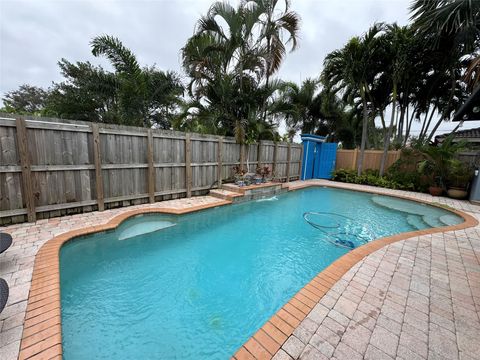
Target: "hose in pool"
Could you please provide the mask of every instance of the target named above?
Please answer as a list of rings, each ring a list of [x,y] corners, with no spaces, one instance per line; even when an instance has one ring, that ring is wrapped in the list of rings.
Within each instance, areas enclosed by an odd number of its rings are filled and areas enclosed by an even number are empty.
[[[352,237],[356,240],[366,243],[374,238],[373,234],[362,226],[362,230],[368,232],[368,237],[350,232],[347,230],[341,230],[342,224],[341,222],[348,222],[352,224],[356,224],[354,220],[346,216],[340,214],[325,212],[305,212],[303,215],[304,220],[313,227],[321,231],[325,235],[322,239],[336,246],[343,247],[343,248],[352,249],[356,247],[354,242],[348,239],[348,237]],[[324,225],[313,222],[309,217],[309,215],[320,216],[326,218],[336,218],[332,225]],[[330,231],[337,229],[339,231]]]

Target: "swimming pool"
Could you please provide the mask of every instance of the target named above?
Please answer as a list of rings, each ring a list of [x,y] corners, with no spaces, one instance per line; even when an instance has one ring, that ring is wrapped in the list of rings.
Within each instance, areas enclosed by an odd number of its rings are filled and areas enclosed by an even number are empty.
[[[217,208],[182,216],[148,215],[129,219],[112,232],[90,235],[67,243],[60,249],[63,357],[67,359],[113,358],[118,359],[146,358],[225,359],[232,355],[251,335],[316,274],[349,250],[345,242],[357,246],[369,239],[435,226],[460,223],[463,219],[445,210],[413,202],[364,193],[326,188],[309,188],[262,201]],[[354,232],[359,234],[359,241],[352,236]],[[332,238],[344,241],[335,244]]]

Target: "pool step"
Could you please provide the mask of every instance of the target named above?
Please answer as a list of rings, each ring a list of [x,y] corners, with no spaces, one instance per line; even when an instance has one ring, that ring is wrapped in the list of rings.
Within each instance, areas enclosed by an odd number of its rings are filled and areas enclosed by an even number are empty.
[[[240,193],[231,191],[223,189],[211,189],[208,195],[218,198],[229,201],[235,202],[235,199],[244,196]]]
[[[423,221],[428,224],[431,228],[445,226],[445,224],[444,223],[440,221],[438,217],[428,215],[424,215],[423,217]]]
[[[459,218],[459,216],[452,214],[445,214],[447,215],[440,216],[439,219],[443,224],[448,226],[455,225],[461,222],[461,221]]]
[[[273,190],[277,190],[282,188],[282,183],[266,182],[268,183],[262,183],[257,185],[239,186],[232,184],[223,184],[222,189],[246,195],[250,195],[256,193],[264,192],[268,192]]]
[[[234,184],[223,184],[221,189],[214,189],[210,190],[210,195],[219,198],[234,202],[235,203],[252,200],[264,199],[268,199],[274,197],[274,196],[288,191],[288,189],[283,187],[281,183],[264,183],[257,185],[252,185],[240,187]]]
[[[430,227],[429,226],[429,225],[423,221],[422,217],[418,215],[415,215],[411,214],[407,216],[407,222],[416,229],[418,230],[422,230]]]

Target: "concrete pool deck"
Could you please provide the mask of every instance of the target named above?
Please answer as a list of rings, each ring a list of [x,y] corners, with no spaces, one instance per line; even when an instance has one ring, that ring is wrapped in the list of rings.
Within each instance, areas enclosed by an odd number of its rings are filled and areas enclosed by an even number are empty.
[[[281,359],[367,358],[442,359],[479,359],[480,345],[478,338],[480,331],[480,228],[477,221],[480,217],[480,207],[467,202],[409,192],[316,180],[305,182],[294,182],[289,184],[291,190],[312,185],[325,185],[406,197],[423,201],[447,205],[470,215],[469,227],[433,233],[426,231],[406,239],[400,238],[362,250],[350,265],[343,263],[344,272],[333,269],[322,272],[264,325],[234,356],[238,359],[270,358]],[[13,246],[0,256],[0,276],[6,279],[10,287],[10,296],[7,306],[0,315],[0,359],[5,360],[21,358],[61,358],[59,291],[58,278],[53,277],[32,285],[32,275],[35,263],[36,273],[44,269],[52,269],[58,275],[58,254],[43,252],[49,257],[56,256],[57,262],[39,268],[34,258],[41,246],[56,236],[58,247],[69,238],[65,233],[80,234],[80,229],[102,230],[110,228],[127,216],[150,211],[181,213],[228,204],[225,200],[209,196],[203,196],[50,219],[0,228],[13,236]],[[37,295],[44,299],[36,302],[38,306],[27,307],[28,298]]]

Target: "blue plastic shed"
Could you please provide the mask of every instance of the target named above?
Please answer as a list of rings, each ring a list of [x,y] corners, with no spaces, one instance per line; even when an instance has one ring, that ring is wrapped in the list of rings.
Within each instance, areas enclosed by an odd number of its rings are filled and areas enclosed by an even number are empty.
[[[332,177],[332,173],[335,168],[336,155],[337,147],[337,143],[325,143],[326,138],[322,136],[307,134],[302,134],[301,136],[303,144],[303,149],[302,168],[301,179],[303,180],[315,178],[325,179],[329,179]]]

